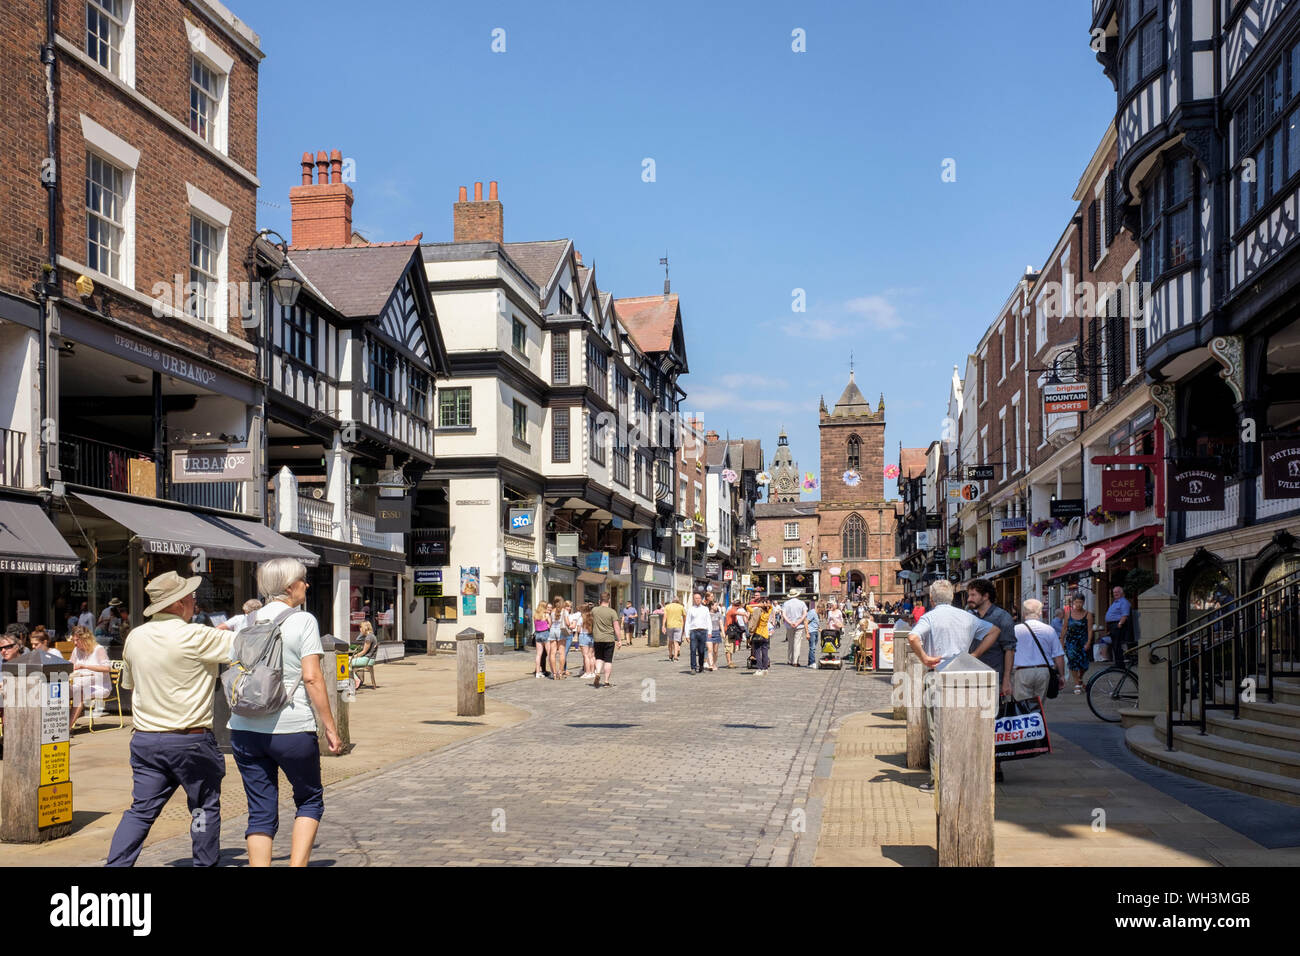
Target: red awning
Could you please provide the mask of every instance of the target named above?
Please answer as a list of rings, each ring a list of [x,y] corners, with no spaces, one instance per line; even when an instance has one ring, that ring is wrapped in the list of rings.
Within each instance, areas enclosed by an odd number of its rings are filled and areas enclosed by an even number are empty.
[[[1065,576],[1089,570],[1099,558],[1105,562],[1109,562],[1116,555],[1134,544],[1139,539],[1156,529],[1152,528],[1132,532],[1086,546],[1082,553],[1059,568],[1049,579],[1053,581]],[[1104,554],[1099,556],[1095,553],[1100,549]]]

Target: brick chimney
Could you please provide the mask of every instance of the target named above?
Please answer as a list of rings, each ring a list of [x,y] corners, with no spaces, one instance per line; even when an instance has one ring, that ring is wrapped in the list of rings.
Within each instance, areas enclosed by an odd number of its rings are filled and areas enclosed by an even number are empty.
[[[336,148],[327,157],[324,151],[317,152],[314,163],[310,152],[304,152],[301,162],[302,184],[290,189],[291,213],[291,245],[297,247],[336,247],[349,245],[352,237],[352,216],[353,194],[350,186],[342,181],[342,155]],[[316,183],[312,181],[313,164],[317,172]]]
[[[498,183],[492,180],[489,184],[489,196],[487,202],[482,199],[482,182],[475,182],[473,202],[467,200],[467,189],[463,185],[459,191],[459,200],[453,206],[453,238],[455,242],[503,242],[503,207],[498,198]]]

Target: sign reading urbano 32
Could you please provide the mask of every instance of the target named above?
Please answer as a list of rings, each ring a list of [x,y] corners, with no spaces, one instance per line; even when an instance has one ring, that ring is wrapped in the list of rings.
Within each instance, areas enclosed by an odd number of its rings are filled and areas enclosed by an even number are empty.
[[[172,454],[172,480],[177,483],[218,481],[238,481],[251,480],[253,476],[252,456],[247,449],[225,449],[204,451],[196,449],[173,449]]]

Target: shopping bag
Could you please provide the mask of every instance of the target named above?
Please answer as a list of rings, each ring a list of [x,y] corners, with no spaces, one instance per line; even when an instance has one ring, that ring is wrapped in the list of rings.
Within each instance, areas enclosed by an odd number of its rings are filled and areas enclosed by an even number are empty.
[[[1105,662],[1110,660],[1110,647],[1106,644],[1098,642],[1093,644],[1092,652],[1094,661],[1099,662]]]
[[[1002,700],[995,723],[995,761],[1001,761],[1024,759],[1051,752],[1050,738],[1041,699],[1036,697],[1018,701],[1007,698]]]

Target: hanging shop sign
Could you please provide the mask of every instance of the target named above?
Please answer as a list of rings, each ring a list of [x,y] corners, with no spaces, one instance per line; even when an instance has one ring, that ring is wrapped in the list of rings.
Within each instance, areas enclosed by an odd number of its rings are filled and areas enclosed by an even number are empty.
[[[1053,414],[1088,411],[1089,407],[1088,387],[1084,384],[1055,384],[1043,386],[1044,411],[1048,414]]]
[[[1263,442],[1263,496],[1264,500],[1291,499],[1300,497],[1300,438],[1267,440]]]
[[[1000,528],[1002,535],[1022,536],[1027,536],[1027,518],[1023,516],[1000,519]]]
[[[948,500],[972,502],[977,501],[981,498],[981,490],[979,484],[949,479],[947,490]]]
[[[247,481],[253,479],[253,457],[248,449],[239,449],[200,447],[173,449],[171,453],[171,479],[173,483],[196,483],[218,481]]]
[[[918,531],[916,534],[916,549],[924,551],[928,550],[933,546],[930,531]]]
[[[507,571],[513,573],[530,575],[538,573],[538,565],[534,563],[513,558],[508,561]]]
[[[1146,507],[1146,472],[1139,469],[1102,471],[1102,509],[1111,512],[1125,512],[1140,511]]]
[[[721,571],[721,563],[717,560],[706,561],[706,576],[714,579],[718,579]]]
[[[962,551],[960,545],[956,546],[950,546],[947,550],[947,556],[949,560],[961,560]]]
[[[1054,499],[1049,502],[1049,517],[1055,518],[1066,519],[1083,516],[1085,512],[1083,498],[1071,498],[1069,499]]]
[[[398,498],[377,497],[376,502],[375,531],[379,533],[404,533],[411,530],[413,500],[409,495]]]
[[[511,532],[520,533],[531,533],[534,521],[534,513],[532,509],[513,508],[509,510],[509,528]]]
[[[609,553],[605,551],[600,552],[590,552],[585,555],[584,562],[584,568],[589,571],[598,572],[609,572]]]
[[[435,538],[421,538],[417,534],[410,543],[411,561],[412,565],[444,564],[448,554],[448,542],[445,537]]]
[[[579,535],[576,533],[564,533],[556,535],[556,553],[557,557],[577,557],[580,551],[579,540]]]
[[[965,468],[965,481],[985,481],[994,479],[995,469],[993,465],[970,465]]]
[[[1175,462],[1170,467],[1168,508],[1173,511],[1222,511],[1225,507],[1225,474],[1196,464]]]
[[[682,548],[691,549],[696,548],[696,535],[692,532],[684,532],[679,535],[680,540],[679,543]]]

